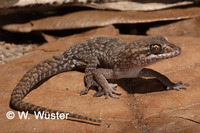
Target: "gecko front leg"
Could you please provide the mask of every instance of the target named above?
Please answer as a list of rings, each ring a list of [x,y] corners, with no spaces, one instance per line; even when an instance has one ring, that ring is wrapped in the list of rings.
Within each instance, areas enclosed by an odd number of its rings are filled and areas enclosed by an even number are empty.
[[[156,77],[161,83],[167,87],[167,90],[171,90],[172,89],[177,90],[182,89],[186,89],[186,87],[190,84],[188,83],[183,84],[182,81],[178,82],[179,83],[174,83],[170,81],[167,77],[158,72],[151,69],[144,68],[139,72],[139,76],[150,77]]]
[[[98,91],[92,96],[97,97],[99,97],[103,95],[105,95],[107,99],[109,95],[114,98],[120,98],[112,94],[121,94],[121,93],[116,91],[117,84],[115,84],[109,85],[106,79],[107,78],[109,78],[111,77],[113,72],[112,71],[111,69],[104,69],[98,68],[97,70],[97,60],[95,59],[90,59],[90,64],[89,62],[85,69],[85,77],[84,77],[86,84],[86,88],[80,92],[80,95],[84,95],[88,93],[89,89],[93,86],[97,87]],[[104,77],[106,76],[106,78]]]
[[[105,95],[106,100],[109,97],[107,96],[111,96],[113,98],[117,98],[118,100],[119,96],[115,96],[114,94],[121,95],[121,93],[117,91],[116,90],[117,84],[115,84],[109,85],[108,81],[105,79],[111,79],[113,76],[113,70],[111,69],[106,69],[101,68],[97,69],[91,72],[94,74],[95,79],[99,84],[101,86],[103,90],[101,92],[97,93],[96,97],[97,96],[100,96]]]
[[[94,69],[90,70],[86,69],[85,74],[86,74],[84,78],[85,78],[86,86],[85,90],[81,91],[81,95],[87,94],[90,88],[90,87],[94,86],[98,88],[97,94],[96,92],[93,96],[95,97],[99,97],[103,95],[106,95],[106,98],[108,98],[108,94],[109,95],[114,98],[120,98],[118,97],[113,95],[113,93],[116,94],[121,94],[121,93],[116,91],[117,84],[110,84],[112,85],[108,84],[108,83],[104,76],[105,74],[103,75],[103,73],[106,73],[106,75],[108,75],[107,70],[108,72],[108,69],[104,70],[105,69]],[[98,80],[97,81],[95,77],[97,77]],[[101,71],[106,71],[104,72]],[[102,87],[101,85],[102,83]],[[100,75],[102,76],[99,76]]]

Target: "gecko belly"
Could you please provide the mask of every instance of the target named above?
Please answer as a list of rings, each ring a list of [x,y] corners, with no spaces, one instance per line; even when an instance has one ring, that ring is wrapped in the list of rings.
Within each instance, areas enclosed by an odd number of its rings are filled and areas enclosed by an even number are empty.
[[[127,78],[131,78],[138,77],[139,73],[140,72],[142,68],[133,68],[135,69],[131,69],[122,71],[115,71],[114,74],[114,78],[116,79]]]

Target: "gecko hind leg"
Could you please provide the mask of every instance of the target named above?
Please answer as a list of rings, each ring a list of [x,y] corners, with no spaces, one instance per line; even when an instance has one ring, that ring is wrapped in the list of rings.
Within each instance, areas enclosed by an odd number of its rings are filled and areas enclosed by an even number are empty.
[[[98,89],[97,93],[101,92],[103,90],[101,86],[93,79],[93,74],[90,73],[90,74],[85,75],[84,80],[85,78],[86,86],[85,90],[82,90],[80,93],[80,95],[84,95],[88,93],[89,89],[93,86],[97,87]]]

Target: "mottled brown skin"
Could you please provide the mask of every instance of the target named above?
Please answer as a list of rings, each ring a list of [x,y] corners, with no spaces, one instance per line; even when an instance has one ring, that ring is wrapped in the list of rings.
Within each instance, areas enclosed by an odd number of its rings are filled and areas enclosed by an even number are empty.
[[[109,95],[114,98],[120,98],[114,94],[120,95],[121,93],[116,90],[117,84],[109,85],[106,79],[110,79],[131,78],[143,76],[148,77],[155,77],[169,89],[176,89],[185,88],[189,84],[184,84],[180,82],[176,84],[172,82],[165,76],[153,70],[145,68],[143,68],[147,66],[155,63],[161,60],[173,57],[179,55],[181,52],[180,48],[169,42],[165,38],[161,36],[157,36],[134,41],[128,44],[127,44],[122,40],[117,38],[111,37],[99,37],[91,39],[82,43],[77,44],[66,50],[62,55],[54,57],[39,64],[34,67],[24,75],[12,92],[10,104],[17,110],[24,111],[29,111],[31,114],[35,111],[43,111],[51,113],[69,113],[69,119],[75,119],[79,121],[83,121],[90,122],[99,123],[102,121],[95,119],[63,111],[54,110],[38,106],[28,103],[22,101],[25,96],[29,93],[38,82],[49,77],[59,73],[72,70],[85,69],[85,75],[86,89],[80,93],[81,95],[86,94],[91,86],[96,86],[98,89],[97,93],[94,94],[94,96],[100,96],[104,95],[107,99]]]

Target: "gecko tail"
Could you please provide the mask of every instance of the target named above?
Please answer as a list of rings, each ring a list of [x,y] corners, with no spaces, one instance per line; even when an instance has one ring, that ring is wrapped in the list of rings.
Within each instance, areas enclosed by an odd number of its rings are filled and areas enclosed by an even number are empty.
[[[24,102],[23,103],[23,98],[36,87],[39,83],[41,81],[52,76],[62,72],[73,70],[75,66],[76,68],[76,64],[71,61],[71,59],[63,60],[63,55],[59,56],[53,56],[52,58],[45,61],[35,66],[25,74],[16,86],[13,91],[11,95],[10,106],[15,109],[21,111],[28,111],[28,112],[33,114],[36,113],[55,113],[68,113],[68,119],[71,120],[73,119],[75,121],[81,121],[85,122],[88,121],[88,123],[98,123],[102,121],[95,119],[76,114],[71,113],[67,112],[54,110],[42,107],[32,104]]]
[[[11,99],[10,104],[11,107],[16,110],[20,111],[24,111],[24,112],[28,111],[30,113],[35,115],[36,116],[44,116],[45,114],[49,114],[53,120],[53,118],[59,119],[63,119],[75,121],[86,123],[92,124],[95,125],[99,125],[101,124],[101,120],[92,118],[85,116],[83,116],[81,115],[68,112],[56,110],[50,109],[43,107],[39,106],[29,103],[24,102],[20,100]]]

